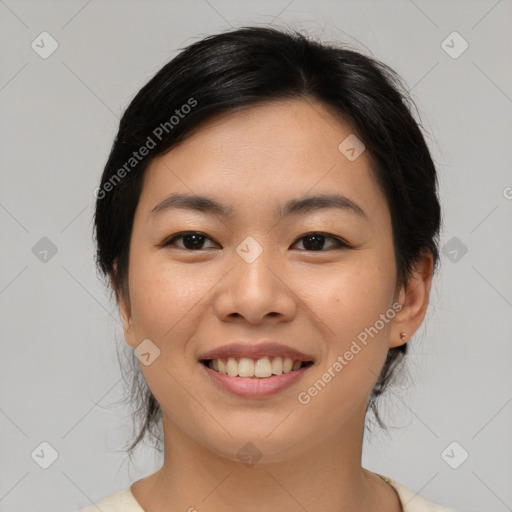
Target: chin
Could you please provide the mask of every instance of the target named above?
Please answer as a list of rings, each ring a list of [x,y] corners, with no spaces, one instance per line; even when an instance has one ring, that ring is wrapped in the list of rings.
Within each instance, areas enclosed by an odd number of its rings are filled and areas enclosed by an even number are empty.
[[[314,436],[314,432],[306,433],[302,437],[293,424],[289,423],[285,426],[283,420],[286,415],[281,415],[273,424],[270,429],[267,424],[259,424],[255,421],[250,424],[245,419],[244,424],[236,426],[226,424],[225,427],[232,437],[227,434],[219,438],[205,435],[207,442],[204,447],[219,456],[231,461],[240,462],[249,466],[256,464],[275,463],[287,461],[297,456],[300,451],[297,446],[306,446],[306,440]]]

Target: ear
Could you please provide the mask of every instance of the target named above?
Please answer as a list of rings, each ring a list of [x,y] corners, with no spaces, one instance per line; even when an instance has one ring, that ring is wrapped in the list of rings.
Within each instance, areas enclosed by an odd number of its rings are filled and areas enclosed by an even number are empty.
[[[114,275],[110,275],[110,282],[115,294],[123,329],[125,340],[131,347],[136,348],[137,344],[133,326],[131,308],[131,303],[129,293],[127,293],[127,297],[119,288],[114,279]],[[117,261],[113,265],[115,274],[117,271]]]
[[[403,345],[407,343],[420,326],[425,316],[429,302],[430,291],[432,282],[433,268],[433,258],[432,253],[428,250],[423,251],[414,264],[412,277],[401,288],[399,292],[397,301],[402,307],[395,316],[391,330],[389,345],[391,347],[395,347]]]

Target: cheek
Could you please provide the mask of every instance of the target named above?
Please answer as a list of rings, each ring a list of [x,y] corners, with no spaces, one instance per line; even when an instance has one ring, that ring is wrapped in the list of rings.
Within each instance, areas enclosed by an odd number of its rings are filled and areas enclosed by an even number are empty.
[[[152,263],[150,258],[142,258],[136,259],[134,256],[134,263],[131,268],[130,283],[134,327],[138,330],[141,335],[163,341],[170,337],[175,339],[176,331],[183,328],[181,324],[186,325],[187,319],[197,313],[196,309],[201,307],[200,300],[207,292],[207,285],[188,271],[184,272],[183,268],[156,261]]]
[[[392,308],[394,287],[393,267],[384,267],[369,263],[359,266],[354,266],[331,277],[326,293],[322,296],[319,314],[323,314],[323,320],[330,328],[327,359],[323,362],[324,370],[336,375],[336,379],[327,375],[325,379],[333,382],[329,386],[335,392],[335,396],[344,396],[350,389],[352,394],[362,398],[370,392],[379,374],[389,348],[389,332],[395,312]]]
[[[188,342],[197,326],[197,314],[202,306],[200,300],[206,294],[208,287],[200,285],[201,281],[179,269],[164,262],[151,261],[151,257],[142,257],[134,254],[130,270],[130,292],[132,300],[132,316],[133,328],[139,341],[148,339],[157,346],[156,356],[149,365],[140,364],[141,371],[148,386],[158,402],[167,411],[184,411],[189,405],[189,396],[184,392],[183,383],[190,380],[190,369],[183,360],[193,358]]]
[[[357,335],[360,330],[374,324],[381,314],[391,307],[394,289],[394,276],[392,267],[377,266],[370,261],[362,261],[330,273],[324,281],[323,289],[324,293],[318,295],[318,299],[322,305],[321,310],[325,312],[326,320],[333,325],[333,330],[344,338]]]
[[[323,320],[330,328],[325,355],[316,373],[299,390],[298,400],[306,418],[323,418],[323,427],[326,432],[336,432],[344,419],[352,416],[356,410],[364,412],[370,394],[379,376],[388,351],[388,334],[394,311],[391,307],[391,286],[388,294],[376,293],[370,285],[373,281],[368,281],[364,287],[361,281],[348,278],[331,284],[330,293],[325,294],[322,307],[318,311],[324,315]],[[339,287],[335,284],[344,285]]]

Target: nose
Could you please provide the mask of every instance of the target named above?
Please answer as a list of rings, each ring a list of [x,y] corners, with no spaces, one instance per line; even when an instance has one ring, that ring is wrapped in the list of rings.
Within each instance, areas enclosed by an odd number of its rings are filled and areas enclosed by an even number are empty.
[[[278,322],[289,321],[296,315],[297,297],[293,290],[290,274],[286,272],[277,252],[268,247],[262,247],[262,251],[255,259],[245,258],[243,253],[234,253],[233,258],[230,262],[230,270],[225,279],[222,280],[214,302],[214,310],[221,320],[226,321],[234,319],[244,320],[253,325],[259,324],[264,321]]]

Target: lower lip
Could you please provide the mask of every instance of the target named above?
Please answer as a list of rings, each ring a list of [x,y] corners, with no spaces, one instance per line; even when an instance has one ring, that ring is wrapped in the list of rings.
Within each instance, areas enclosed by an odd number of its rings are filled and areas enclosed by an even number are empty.
[[[226,375],[211,369],[203,364],[199,363],[207,373],[215,384],[228,391],[238,396],[249,398],[254,398],[265,397],[275,395],[291,386],[303,377],[304,374],[312,365],[307,366],[297,370],[266,378],[252,378],[234,377]]]

